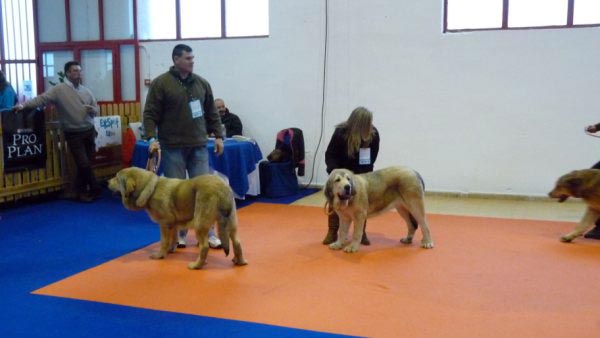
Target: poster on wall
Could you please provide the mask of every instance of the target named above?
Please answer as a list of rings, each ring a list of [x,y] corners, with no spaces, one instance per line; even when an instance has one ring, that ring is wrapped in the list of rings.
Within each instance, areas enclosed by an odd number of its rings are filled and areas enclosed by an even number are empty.
[[[95,128],[97,133],[96,142],[96,153],[93,160],[93,164],[96,166],[104,166],[117,165],[121,163],[121,150],[122,140],[121,121],[120,116],[116,115],[111,116],[98,116],[94,118]]]
[[[12,109],[8,109],[1,111],[3,161],[5,173],[43,168],[45,167],[47,153],[46,144],[45,121],[44,112],[39,109],[26,109],[15,113]]]

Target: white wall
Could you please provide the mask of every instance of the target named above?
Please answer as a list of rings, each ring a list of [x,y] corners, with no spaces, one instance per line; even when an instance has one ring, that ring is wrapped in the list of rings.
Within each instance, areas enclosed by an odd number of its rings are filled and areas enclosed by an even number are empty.
[[[335,124],[345,120],[354,106],[363,105],[374,111],[376,125],[381,132],[382,144],[376,168],[399,164],[411,166],[422,174],[430,191],[532,195],[546,195],[558,176],[572,169],[588,167],[600,159],[600,141],[583,134],[583,126],[600,121],[600,47],[598,41],[599,28],[474,32],[458,34],[442,34],[442,1],[330,0],[327,75],[324,127],[318,152],[313,183],[322,184],[326,178],[323,155]],[[265,156],[273,148],[276,131],[288,127],[298,127],[304,130],[308,161],[306,182],[310,177],[312,163],[321,131],[321,105],[325,23],[325,3],[320,0],[279,0],[270,2],[270,38],[187,41],[194,49],[197,73],[209,80],[216,96],[224,98],[230,109],[241,117],[246,135],[256,138]],[[171,66],[170,53],[176,42],[144,42],[141,54],[142,78],[154,78]]]

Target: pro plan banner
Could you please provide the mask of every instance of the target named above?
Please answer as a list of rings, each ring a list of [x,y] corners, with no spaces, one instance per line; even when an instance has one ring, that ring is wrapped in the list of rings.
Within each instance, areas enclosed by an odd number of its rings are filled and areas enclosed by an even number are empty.
[[[4,173],[34,169],[45,168],[47,153],[45,135],[45,122],[44,111],[37,109],[26,109],[16,113],[10,109],[1,112]]]

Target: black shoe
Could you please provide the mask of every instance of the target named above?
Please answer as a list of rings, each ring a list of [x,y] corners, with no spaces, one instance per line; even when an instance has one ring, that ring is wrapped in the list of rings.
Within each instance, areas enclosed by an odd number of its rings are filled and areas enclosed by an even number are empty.
[[[78,201],[84,203],[89,203],[93,202],[95,198],[89,193],[82,193],[78,195],[77,200]]]
[[[584,238],[596,239],[600,239],[600,226],[597,226],[584,235]]]

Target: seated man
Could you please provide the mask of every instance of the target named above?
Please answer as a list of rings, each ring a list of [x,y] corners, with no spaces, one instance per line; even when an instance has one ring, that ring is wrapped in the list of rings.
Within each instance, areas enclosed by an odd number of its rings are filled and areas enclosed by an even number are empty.
[[[242,131],[243,127],[240,119],[236,114],[230,113],[228,109],[225,105],[223,99],[214,99],[215,106],[218,111],[220,115],[222,124],[224,124],[226,132],[226,137],[231,137],[234,135],[242,135]]]

